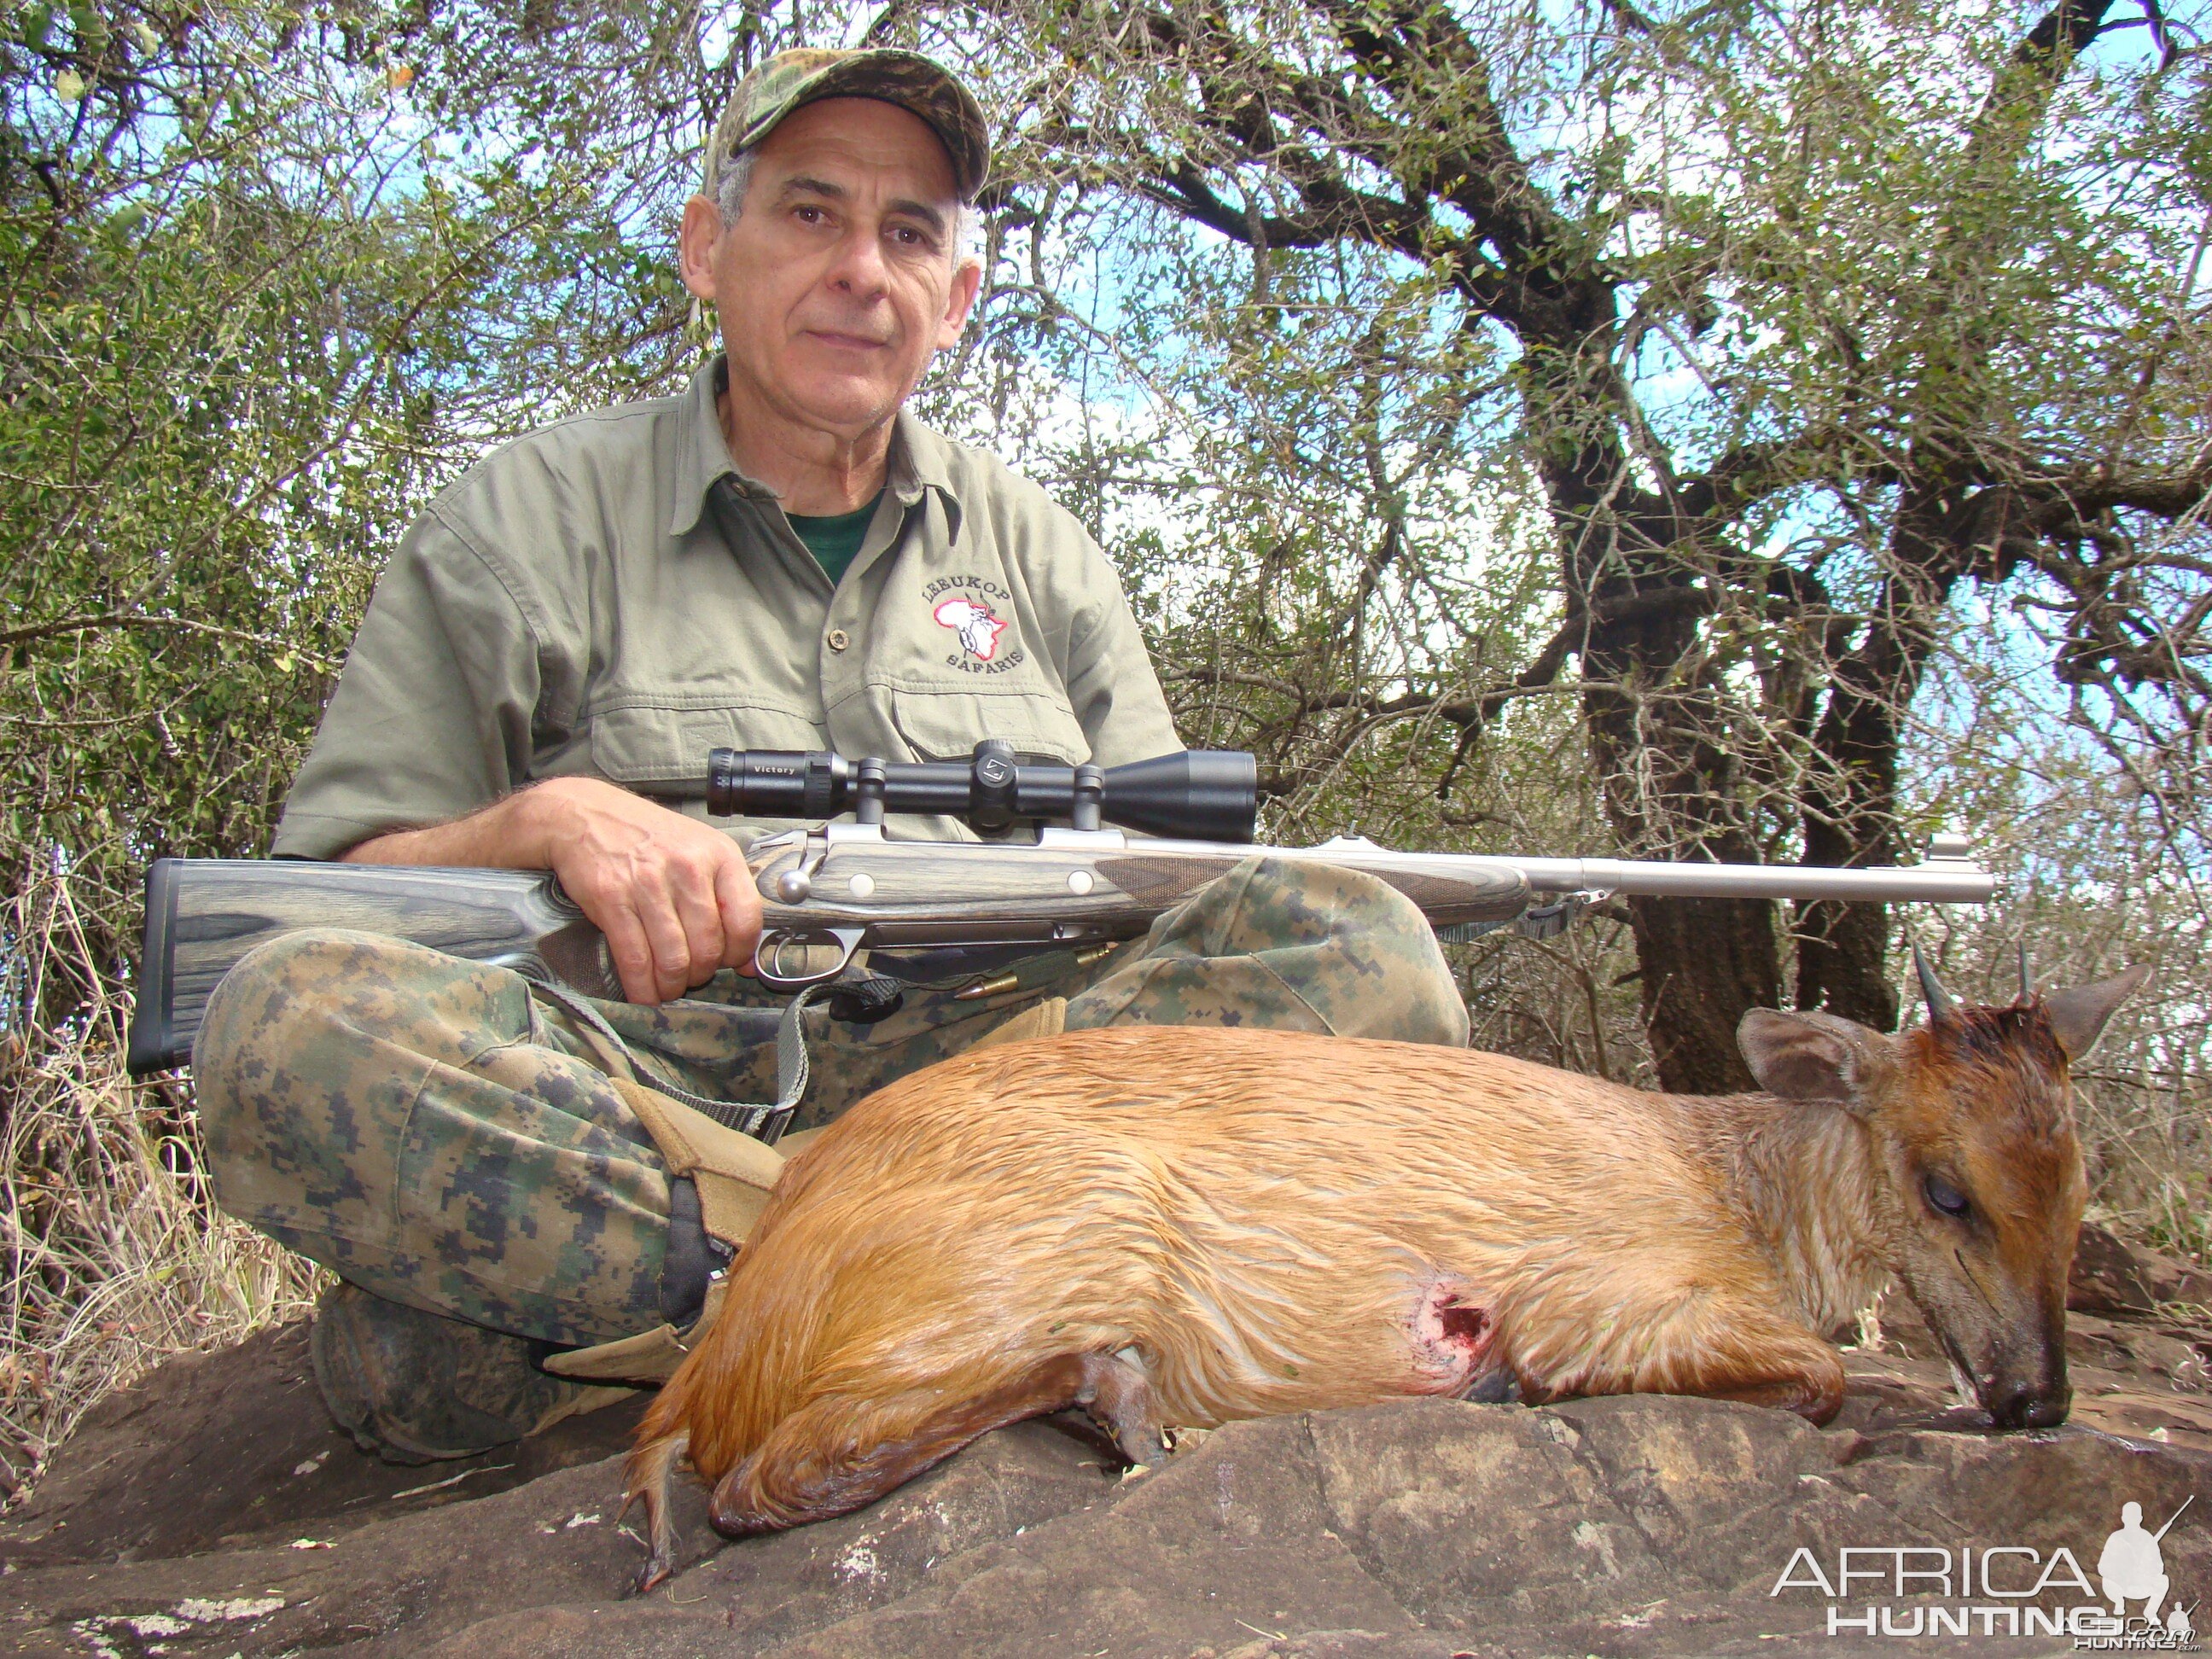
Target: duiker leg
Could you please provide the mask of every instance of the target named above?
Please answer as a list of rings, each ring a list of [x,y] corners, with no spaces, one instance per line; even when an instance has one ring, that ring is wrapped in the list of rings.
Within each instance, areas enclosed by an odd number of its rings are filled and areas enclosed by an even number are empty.
[[[1761,1304],[1739,1303],[1705,1307],[1690,1323],[1687,1343],[1670,1340],[1662,1345],[1659,1374],[1648,1382],[1640,1375],[1634,1386],[1639,1391],[1689,1394],[1792,1411],[1815,1424],[1826,1424],[1841,1407],[1845,1380],[1837,1352],[1814,1334]]]
[[[648,1553],[632,1584],[633,1594],[644,1595],[666,1578],[674,1568],[674,1534],[669,1510],[669,1486],[675,1463],[688,1448],[688,1435],[679,1431],[641,1442],[625,1463],[626,1489],[622,1514],[626,1515],[632,1504],[641,1504],[645,1511]]]
[[[1085,1354],[1086,1376],[1077,1400],[1115,1440],[1118,1449],[1133,1465],[1157,1467],[1166,1456],[1157,1401],[1145,1370],[1115,1356]]]
[[[1820,1424],[1831,1419],[1841,1403],[1844,1377],[1836,1351],[1762,1296],[1716,1292],[1709,1284],[1639,1284],[1625,1301],[1618,1286],[1580,1309],[1577,1319],[1543,1321],[1524,1314],[1516,1326],[1514,1363],[1528,1401],[1536,1405],[1572,1396],[1638,1393],[1697,1395],[1787,1409]],[[1601,1318],[1611,1328],[1596,1350],[1583,1347],[1574,1334]]]
[[[1705,1396],[1792,1411],[1818,1425],[1830,1422],[1842,1405],[1844,1376],[1838,1363],[1829,1376],[1805,1373],[1760,1380],[1745,1380],[1735,1384],[1696,1390]]]
[[[1146,1421],[1152,1396],[1141,1374],[1103,1355],[1064,1354],[1042,1360],[1020,1376],[957,1395],[953,1378],[913,1388],[883,1401],[857,1404],[849,1395],[821,1399],[782,1419],[755,1452],[725,1474],[714,1491],[709,1516],[717,1529],[732,1537],[774,1531],[848,1512],[878,1498],[994,1428],[1081,1404],[1102,1414],[1125,1448]],[[1158,1441],[1158,1423],[1150,1419],[1149,1444]]]

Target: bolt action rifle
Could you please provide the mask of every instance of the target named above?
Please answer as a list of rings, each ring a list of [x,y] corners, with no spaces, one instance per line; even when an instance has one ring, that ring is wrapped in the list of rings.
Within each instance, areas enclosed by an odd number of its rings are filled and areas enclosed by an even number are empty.
[[[1254,847],[1257,769],[1249,753],[1191,750],[1109,769],[1021,764],[1006,743],[990,740],[965,762],[899,763],[819,752],[714,750],[703,785],[678,783],[647,791],[664,798],[703,799],[710,816],[801,822],[756,838],[747,852],[763,897],[763,927],[752,965],[762,984],[792,994],[847,976],[864,950],[874,973],[937,979],[950,963],[1000,965],[1035,950],[1095,947],[1142,934],[1163,912],[1255,853],[1367,871],[1407,896],[1447,940],[1512,926],[1539,938],[1561,930],[1581,908],[1613,895],[1983,903],[1995,894],[1995,879],[1971,860],[1964,836],[1936,835],[1923,863],[1906,868],[1862,869],[1399,852],[1354,836],[1300,849]],[[595,997],[622,994],[605,939],[548,873],[304,861],[161,859],[149,871],[144,951],[127,1063],[139,1073],[185,1062],[208,996],[229,966],[260,941],[302,928],[344,927],[406,939],[464,957],[496,963]],[[974,842],[892,839],[884,830],[890,813],[954,816],[988,838]]]

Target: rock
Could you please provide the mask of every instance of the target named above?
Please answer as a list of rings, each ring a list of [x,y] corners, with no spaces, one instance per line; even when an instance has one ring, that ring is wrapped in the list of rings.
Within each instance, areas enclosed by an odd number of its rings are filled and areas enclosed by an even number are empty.
[[[2212,1273],[2180,1259],[2153,1251],[2137,1250],[2136,1260],[2158,1304],[2185,1304],[2203,1312],[2212,1313]]]
[[[2212,1312],[2212,1274],[2187,1262],[2124,1241],[2099,1224],[2085,1222],[2081,1226],[2069,1285],[2069,1310],[2101,1315],[2148,1314],[2162,1304],[2188,1304]]]
[[[2095,1223],[2084,1222],[2081,1228],[2069,1285],[2067,1301],[2069,1310],[2105,1314],[2150,1312],[2156,1301],[2134,1248]]]
[[[14,1565],[181,1555],[270,1539],[285,1542],[308,1529],[323,1538],[390,1517],[507,1490],[580,1462],[599,1460],[626,1445],[646,1397],[559,1425],[547,1435],[473,1458],[422,1467],[394,1467],[360,1455],[329,1420],[309,1371],[305,1322],[264,1332],[228,1351],[183,1356],[94,1409],[41,1480],[32,1507],[0,1524],[0,1547]]]
[[[0,1651],[215,1659],[307,1652],[506,1659],[585,1653],[610,1659],[1158,1656],[1163,1659],[1498,1659],[1522,1655],[1760,1655],[1807,1643],[1834,1655],[1901,1651],[1896,1640],[1828,1621],[2023,1603],[1859,1580],[1832,1597],[1808,1575],[1837,1575],[1840,1549],[1916,1551],[1918,1567],[1999,1545],[1998,1573],[2094,1564],[2124,1500],[2139,1501],[2152,1528],[2199,1494],[2163,1543],[2166,1571],[2185,1605],[2212,1593],[2212,1403],[2203,1391],[2202,1334],[2140,1317],[2078,1316],[2075,1421],[2062,1430],[2004,1435],[1948,1399],[1948,1373],[1916,1319],[1892,1308],[1879,1346],[1849,1353],[1846,1407],[1828,1428],[1742,1405],[1652,1395],[1578,1401],[1542,1409],[1421,1399],[1227,1425],[1134,1480],[1079,1425],[1040,1420],[1000,1431],[861,1513],[782,1534],[725,1545],[705,1525],[703,1496],[687,1484],[678,1500],[682,1570],[650,1598],[623,1597],[641,1547],[619,1522],[619,1457],[635,1404],[572,1421],[540,1441],[453,1465],[392,1469],[362,1456],[321,1421],[296,1329],[171,1365],[95,1413],[0,1533]],[[1910,1651],[2070,1653],[2075,1637],[1975,1635],[1916,1642]],[[2089,1601],[2073,1585],[2034,1604],[2069,1607]]]

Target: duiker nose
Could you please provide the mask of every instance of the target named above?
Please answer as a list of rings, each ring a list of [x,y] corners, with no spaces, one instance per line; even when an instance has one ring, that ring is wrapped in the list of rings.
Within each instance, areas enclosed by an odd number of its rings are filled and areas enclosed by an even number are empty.
[[[1994,1391],[1986,1406],[1997,1426],[2009,1430],[2057,1426],[2066,1419],[2070,1407],[2070,1388],[2063,1384],[2054,1387],[2022,1383],[2005,1383]]]

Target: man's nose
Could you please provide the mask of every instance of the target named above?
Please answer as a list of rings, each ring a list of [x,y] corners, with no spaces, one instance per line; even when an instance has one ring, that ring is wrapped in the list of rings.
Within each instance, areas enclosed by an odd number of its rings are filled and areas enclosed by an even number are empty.
[[[828,278],[831,284],[862,298],[872,298],[886,288],[888,270],[884,256],[880,237],[872,228],[856,228],[841,240]]]

